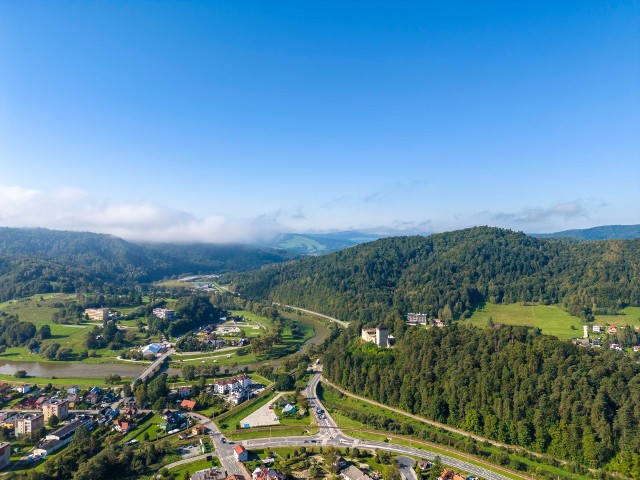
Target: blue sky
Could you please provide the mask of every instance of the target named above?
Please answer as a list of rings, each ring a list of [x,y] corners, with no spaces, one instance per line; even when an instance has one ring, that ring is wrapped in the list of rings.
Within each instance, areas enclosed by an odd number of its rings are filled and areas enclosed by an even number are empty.
[[[131,239],[179,241],[244,241],[283,231],[317,231],[361,229],[433,232],[476,225],[495,225],[531,232],[545,232],[607,224],[640,224],[640,5],[636,2],[395,2],[1,2],[0,6],[0,224],[111,232]]]

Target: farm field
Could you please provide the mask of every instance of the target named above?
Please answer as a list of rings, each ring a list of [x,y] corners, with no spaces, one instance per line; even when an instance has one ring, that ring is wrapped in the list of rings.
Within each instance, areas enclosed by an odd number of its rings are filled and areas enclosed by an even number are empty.
[[[542,333],[555,336],[562,339],[582,337],[583,333],[583,322],[580,318],[572,316],[558,306],[507,304],[495,304],[487,303],[483,308],[475,311],[471,318],[465,321],[481,328],[486,327],[490,319],[496,324],[515,325],[540,328]]]

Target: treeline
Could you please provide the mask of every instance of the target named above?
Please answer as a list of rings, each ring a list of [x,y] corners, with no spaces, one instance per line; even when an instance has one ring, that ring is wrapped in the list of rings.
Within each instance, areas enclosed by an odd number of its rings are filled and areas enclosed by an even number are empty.
[[[41,229],[21,229],[0,227],[0,301],[41,293],[62,292],[100,292],[113,295],[138,293],[140,282],[149,282],[179,274],[239,271],[258,268],[264,264],[289,260],[296,257],[286,252],[239,245],[210,245],[134,244],[112,236],[81,232],[70,232]]]
[[[542,335],[536,330],[519,327],[479,330],[473,327],[456,325],[443,329],[419,329],[413,326],[403,334],[393,349],[378,349],[374,344],[358,341],[359,325],[353,325],[330,346],[324,356],[324,374],[333,382],[355,393],[392,406],[508,444],[518,445],[562,459],[578,462],[593,468],[605,466],[633,478],[640,478],[640,365],[623,354],[607,350],[579,348],[570,343]]]
[[[482,303],[539,302],[545,304],[562,304],[572,313],[591,321],[596,313],[610,313],[629,305],[640,305],[640,240],[584,242],[532,238],[524,234],[497,228],[478,227],[423,237],[399,237],[383,239],[324,256],[264,267],[235,277],[238,292],[247,300],[268,299],[311,309],[346,320],[382,321],[390,314],[404,315],[408,312],[422,312],[446,320],[468,317]]]

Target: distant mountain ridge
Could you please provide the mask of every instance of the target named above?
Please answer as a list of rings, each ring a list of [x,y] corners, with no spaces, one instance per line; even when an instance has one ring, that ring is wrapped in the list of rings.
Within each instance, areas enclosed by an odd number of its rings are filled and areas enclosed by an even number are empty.
[[[186,244],[135,244],[110,235],[81,232],[58,231],[38,228],[16,228],[0,227],[0,301],[20,296],[57,291],[72,292],[78,290],[91,290],[110,289],[115,291],[130,289],[140,282],[148,282],[183,273],[220,273],[255,269],[268,263],[292,260],[298,257],[294,253],[243,245]]]
[[[570,238],[584,240],[620,240],[640,238],[640,225],[607,225],[605,226],[600,226],[584,229],[575,229],[545,234],[531,234],[531,236],[538,238]]]
[[[316,255],[325,254],[351,247],[360,244],[376,240],[386,235],[373,234],[356,231],[343,231],[332,233],[288,233],[279,235],[272,240],[263,244],[263,246],[283,250],[302,255]]]

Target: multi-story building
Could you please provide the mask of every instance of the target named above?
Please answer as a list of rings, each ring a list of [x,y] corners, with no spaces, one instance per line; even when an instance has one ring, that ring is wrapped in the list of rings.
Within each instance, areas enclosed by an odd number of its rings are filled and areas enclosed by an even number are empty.
[[[427,325],[429,320],[427,314],[421,313],[408,313],[407,316],[407,322],[411,324],[423,325]]]
[[[53,415],[57,416],[59,420],[63,420],[68,417],[69,405],[69,400],[65,399],[66,400],[53,400],[48,403],[43,404],[42,406],[44,417],[45,422],[48,422]]]
[[[248,376],[243,374],[232,378],[219,381],[214,383],[214,392],[222,394],[227,393],[235,392],[244,390],[250,387],[252,383],[252,379]]]
[[[23,435],[29,435],[33,432],[35,432],[44,428],[45,423],[43,414],[38,414],[35,413],[31,414],[22,414],[18,415],[15,421],[15,432],[16,436]]]

